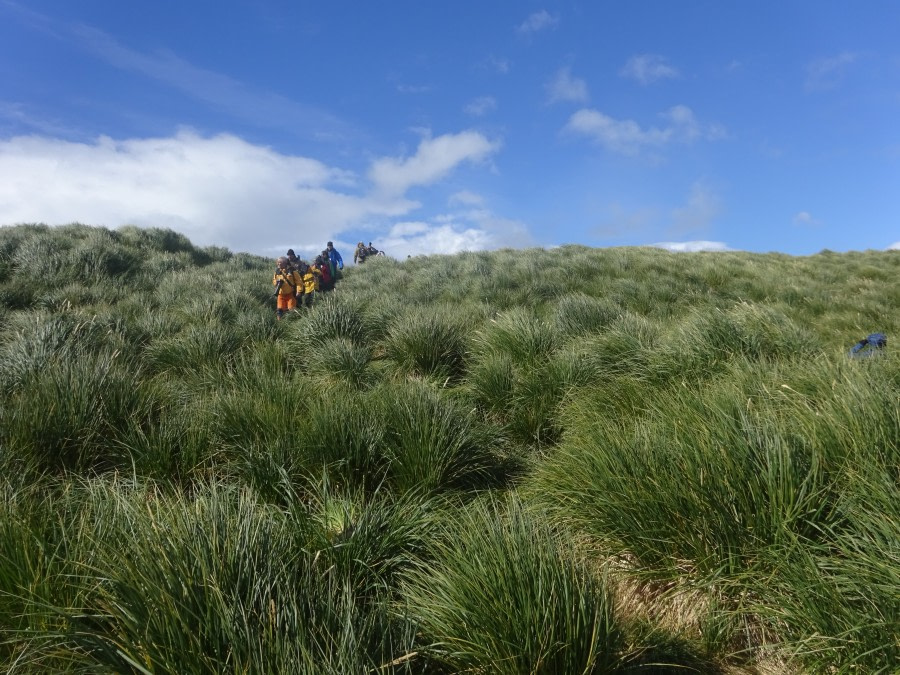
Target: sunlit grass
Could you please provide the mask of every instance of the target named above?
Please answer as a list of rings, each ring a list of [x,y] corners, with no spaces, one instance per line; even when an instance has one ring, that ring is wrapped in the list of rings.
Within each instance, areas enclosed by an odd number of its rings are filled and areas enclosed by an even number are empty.
[[[128,227],[110,231],[77,224],[60,228],[33,225],[0,229],[0,670],[12,672],[730,672],[890,672],[897,659],[900,426],[900,360],[895,356],[900,310],[891,282],[900,277],[897,252],[823,253],[805,258],[741,253],[678,254],[657,249],[564,247],[374,260],[353,268],[313,306],[275,322],[270,259],[194,244],[171,230]],[[848,360],[848,347],[875,330],[888,334],[888,348],[870,360]]]

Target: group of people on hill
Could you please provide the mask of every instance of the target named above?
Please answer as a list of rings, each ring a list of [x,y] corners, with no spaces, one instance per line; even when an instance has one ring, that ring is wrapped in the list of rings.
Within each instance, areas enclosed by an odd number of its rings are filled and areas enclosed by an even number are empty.
[[[317,292],[332,289],[339,276],[339,271],[343,269],[343,261],[341,255],[333,246],[333,242],[329,241],[324,251],[310,264],[297,257],[293,249],[289,249],[286,255],[278,258],[272,283],[275,288],[276,304],[276,316],[279,321],[286,312],[296,309],[298,305],[305,307],[311,306]]]
[[[367,247],[361,240],[358,243],[354,253],[354,263],[363,263],[367,257],[379,255],[384,255],[384,252],[377,249],[370,241]]]

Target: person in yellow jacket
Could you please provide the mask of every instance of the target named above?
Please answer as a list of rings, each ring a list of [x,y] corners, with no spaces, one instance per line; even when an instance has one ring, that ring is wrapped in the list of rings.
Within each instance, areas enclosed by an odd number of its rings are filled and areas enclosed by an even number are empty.
[[[304,307],[309,306],[312,304],[316,291],[320,289],[320,283],[321,271],[314,266],[307,264],[301,260],[299,267],[299,273],[302,279],[303,285],[303,294],[300,298],[301,302]]]
[[[276,316],[279,321],[285,312],[295,309],[298,301],[304,293],[304,286],[302,277],[292,265],[286,256],[277,258],[276,265],[277,265],[272,282],[275,287],[275,293],[277,300]]]

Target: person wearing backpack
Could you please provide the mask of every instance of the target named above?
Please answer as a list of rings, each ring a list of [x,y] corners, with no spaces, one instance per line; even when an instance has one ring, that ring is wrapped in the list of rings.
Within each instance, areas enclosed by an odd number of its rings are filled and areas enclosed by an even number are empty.
[[[318,256],[315,261],[315,267],[321,272],[320,286],[321,290],[331,290],[333,287],[333,277],[331,271],[331,267],[326,256]]]
[[[363,263],[368,253],[367,249],[361,240],[357,245],[356,249],[354,253],[354,263],[359,264]]]
[[[300,261],[299,257],[296,255],[293,249],[289,249],[287,252],[287,257],[292,268],[297,269],[298,265]]]
[[[294,310],[303,293],[303,281],[299,273],[292,266],[287,256],[280,256],[276,262],[276,268],[272,283],[275,287],[276,305],[276,316],[279,321],[286,311]]]

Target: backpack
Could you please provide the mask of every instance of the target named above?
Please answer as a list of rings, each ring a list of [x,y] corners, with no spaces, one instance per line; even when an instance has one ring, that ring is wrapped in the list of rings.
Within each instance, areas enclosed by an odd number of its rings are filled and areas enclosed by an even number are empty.
[[[849,356],[852,358],[865,358],[882,352],[878,351],[886,347],[887,343],[887,339],[885,333],[872,333],[858,342],[850,349]]]

